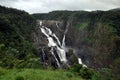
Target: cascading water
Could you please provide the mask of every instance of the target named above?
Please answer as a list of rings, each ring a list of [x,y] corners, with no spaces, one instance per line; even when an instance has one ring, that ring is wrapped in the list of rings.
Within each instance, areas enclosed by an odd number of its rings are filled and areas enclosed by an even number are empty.
[[[60,67],[60,64],[57,58],[54,53],[53,47],[52,46],[50,51],[51,53],[54,57],[57,63],[58,67]]]
[[[62,41],[62,48],[65,49],[65,33]]]
[[[82,65],[83,67],[87,67],[84,63],[83,65],[81,58],[78,58],[78,63]]]
[[[57,38],[58,45],[61,46],[61,43],[58,38],[55,34],[53,34],[53,38],[54,36],[56,40]]]
[[[50,47],[51,48],[50,53],[52,54],[56,61],[58,67],[61,67],[61,63],[64,63],[68,65],[69,66],[67,63],[66,53],[66,49],[67,49],[65,45],[65,37],[67,36],[65,36],[68,30],[68,27],[67,29],[68,26],[66,28],[64,32],[63,31],[64,35],[63,33],[63,38],[61,42],[60,42],[59,38],[55,35],[56,34],[52,32],[51,29],[42,25],[42,21],[39,21],[39,23],[40,27],[39,27],[42,33],[47,37],[48,43],[48,47]],[[82,65],[83,67],[87,67],[87,66],[83,64],[81,58],[78,58],[78,63]],[[62,31],[58,25],[56,21],[56,27]],[[45,54],[42,48],[43,56],[44,58]],[[55,55],[54,50],[57,52],[57,56]],[[59,60],[58,58],[59,56]]]
[[[62,43],[60,41],[58,37],[48,28],[44,26],[42,26],[42,21],[40,21],[40,27],[38,28],[40,28],[42,33],[47,37],[48,41],[48,47],[51,47],[50,53],[51,51],[51,53],[54,57],[57,63],[58,67],[60,67],[60,63],[62,63],[62,62],[66,63],[67,62],[65,48],[64,50],[65,44],[65,35],[64,35]],[[59,61],[55,55],[53,48],[56,50],[58,57],[59,55],[60,62]],[[56,42],[55,40],[56,38]]]

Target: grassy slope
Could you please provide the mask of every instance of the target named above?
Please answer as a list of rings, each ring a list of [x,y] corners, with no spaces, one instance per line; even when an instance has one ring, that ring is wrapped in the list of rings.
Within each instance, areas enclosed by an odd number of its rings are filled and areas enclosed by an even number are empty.
[[[34,69],[14,69],[6,70],[2,69],[2,73],[3,72],[0,77],[0,80],[82,80],[82,78],[74,75],[73,73],[67,71],[59,70],[48,70]],[[20,79],[21,77],[25,79]]]

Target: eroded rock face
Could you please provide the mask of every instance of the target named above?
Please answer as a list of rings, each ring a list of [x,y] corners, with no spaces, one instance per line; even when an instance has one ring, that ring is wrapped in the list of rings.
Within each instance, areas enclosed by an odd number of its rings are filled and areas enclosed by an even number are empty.
[[[84,63],[89,67],[95,67],[93,66],[94,64],[94,54],[95,54],[99,51],[95,50],[95,49],[87,39],[89,39],[90,35],[94,35],[88,32],[90,31],[86,28],[79,30],[81,29],[76,29],[74,23],[70,21],[64,21],[48,20],[42,20],[42,24],[45,26],[46,26],[51,29],[53,33],[55,33],[58,38],[59,38],[59,39],[61,43],[64,35],[64,31],[66,35],[65,43],[66,42],[67,57],[69,65],[73,65],[75,63],[77,64],[78,63],[77,58],[81,58],[81,59],[83,62]],[[33,33],[34,37],[34,43],[36,47],[39,51],[38,55],[42,56],[42,60],[43,58],[43,51],[41,50],[44,50],[45,56],[46,57],[44,62],[44,65],[51,65],[49,66],[54,65],[52,66],[57,67],[56,61],[55,60],[51,54],[50,56],[50,48],[48,46],[48,41],[46,37],[41,31],[39,27],[39,25],[37,25],[35,30],[36,30],[34,34]],[[74,51],[69,50],[69,48],[73,50]],[[84,27],[88,27],[87,25]],[[75,24],[77,24],[76,22]],[[66,29],[67,27],[67,31]],[[76,54],[73,54],[74,53]]]
[[[38,23],[35,30],[36,30],[34,34],[33,32],[34,39],[33,37],[34,41],[34,43],[39,52],[38,55],[40,55],[44,65],[47,66],[54,66],[55,68],[62,67],[60,68],[64,67],[62,68],[68,67],[73,64],[76,63],[78,63],[77,57],[72,55],[74,54],[72,52],[70,55],[68,51],[66,47],[65,49],[65,43],[66,41],[65,37],[67,33],[67,30],[70,24],[69,22],[60,21],[48,20],[42,20],[42,24],[40,27],[40,23],[41,24],[39,20],[38,19]],[[44,33],[44,28],[45,29],[47,29],[47,32]],[[66,60],[63,58],[62,60],[62,56],[67,58]],[[52,39],[53,42],[51,43],[50,43]],[[66,56],[66,53],[68,53],[67,56]],[[55,43],[54,43],[53,39],[54,41],[55,39]],[[65,51],[65,53],[64,53],[64,49]],[[42,29],[43,31],[41,31]],[[65,54],[65,55],[65,56],[63,55]],[[47,34],[48,33],[50,34]],[[54,44],[56,45],[53,45]],[[68,59],[70,60],[67,60]]]
[[[120,38],[119,39],[120,33],[119,23],[120,19],[119,11],[95,11],[91,12],[81,11],[55,11],[45,14],[36,14],[32,15],[37,19],[49,20],[63,20],[64,22],[63,26],[64,25],[67,25],[69,22],[68,30],[66,34],[66,46],[75,50],[74,51],[76,54],[78,58],[79,56],[82,60],[84,64],[85,63],[88,67],[97,68],[109,67],[115,63],[117,58],[119,58],[120,55],[119,54],[120,50],[119,49],[120,42],[119,44]],[[61,37],[61,32],[58,31],[56,32],[57,36]],[[60,27],[63,29],[66,27]],[[52,29],[55,31],[56,31],[56,29]]]
[[[34,31],[33,36],[34,43],[37,49],[38,49],[43,46],[46,46],[48,42],[46,38],[45,37],[45,36],[41,31],[39,27],[39,26],[38,22],[35,29],[35,33]],[[62,26],[63,28],[63,22],[61,21],[52,21],[50,20],[46,21],[48,20],[43,20],[43,25],[48,27],[49,28],[55,33],[56,33],[56,34],[60,39],[61,37],[59,36],[63,35],[63,31]],[[56,27],[56,22],[59,24],[60,30]],[[62,31],[61,32],[61,30],[62,30]],[[59,34],[60,33],[62,34]]]
[[[77,58],[81,58],[82,62],[88,66],[89,67],[95,68],[98,67],[104,67],[102,66],[107,65],[107,62],[103,63],[99,63],[102,61],[102,62],[107,61],[98,56],[101,54],[101,55],[108,54],[110,49],[112,50],[112,47],[115,45],[109,45],[112,44],[112,40],[110,36],[109,29],[107,25],[103,25],[102,22],[96,22],[82,21],[82,20],[77,22],[71,21],[65,21],[47,20],[43,20],[43,25],[46,26],[51,29],[53,33],[55,33],[59,39],[61,43],[65,32],[66,35],[66,39],[65,40],[67,53],[67,58],[69,62],[67,62],[71,65],[73,65],[73,63],[78,63],[77,60]],[[37,25],[35,33],[33,34],[34,36],[34,43],[36,47],[39,51],[44,48],[46,52],[46,54],[48,54],[50,49],[49,50],[48,44],[48,40],[47,40],[45,35],[43,34],[39,28],[39,25]],[[53,64],[57,65],[55,61],[55,58],[54,60],[50,57],[48,57],[52,55],[47,55],[48,58],[51,58],[47,61],[49,65]],[[68,48],[69,48],[73,49],[73,53],[75,53],[73,56],[73,54],[71,55]],[[98,57],[101,61],[100,61],[96,58]],[[106,42],[105,43],[105,44],[102,43]],[[110,37],[105,37],[108,36]],[[73,58],[76,57],[75,59]],[[67,31],[66,29],[67,27]],[[39,54],[41,54],[40,52]],[[56,24],[57,23],[59,24]],[[94,25],[91,25],[92,24]],[[48,62],[49,61],[51,62]]]

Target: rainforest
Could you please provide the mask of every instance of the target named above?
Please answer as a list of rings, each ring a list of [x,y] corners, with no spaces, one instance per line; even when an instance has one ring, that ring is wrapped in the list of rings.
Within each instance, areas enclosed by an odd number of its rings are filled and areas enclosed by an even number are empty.
[[[30,14],[26,11],[0,6],[0,80],[119,80],[120,78],[120,22],[120,8],[104,11],[100,10],[92,11],[78,11],[62,10],[58,10],[47,13],[36,13]]]

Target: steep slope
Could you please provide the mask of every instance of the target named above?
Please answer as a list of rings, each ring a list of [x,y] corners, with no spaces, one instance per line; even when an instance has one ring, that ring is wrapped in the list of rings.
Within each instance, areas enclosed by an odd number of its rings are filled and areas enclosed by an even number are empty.
[[[0,66],[9,68],[18,67],[31,67],[34,61],[35,53],[36,50],[33,45],[32,36],[32,32],[34,31],[34,27],[36,24],[36,20],[31,16],[27,13],[23,11],[15,10],[17,9],[8,8],[0,6]],[[29,60],[32,59],[32,61]]]
[[[95,11],[91,12],[81,11],[54,11],[47,14],[33,14],[33,15],[36,19],[45,20],[49,20],[63,21],[65,25],[65,23],[70,23],[69,25],[67,34],[66,39],[66,44],[68,47],[72,47],[76,52],[77,55],[82,58],[83,62],[90,67],[99,68],[106,67],[110,67],[110,65],[112,65],[117,62],[117,63],[120,62],[119,60],[120,56],[120,50],[119,52],[120,44],[120,26],[119,28],[120,22],[119,24],[120,18],[120,11],[114,11],[110,10],[112,11]],[[57,32],[56,32],[57,35],[62,34]],[[51,29],[55,30],[52,26]],[[64,24],[63,27],[65,27]],[[47,23],[46,25],[48,25]]]

